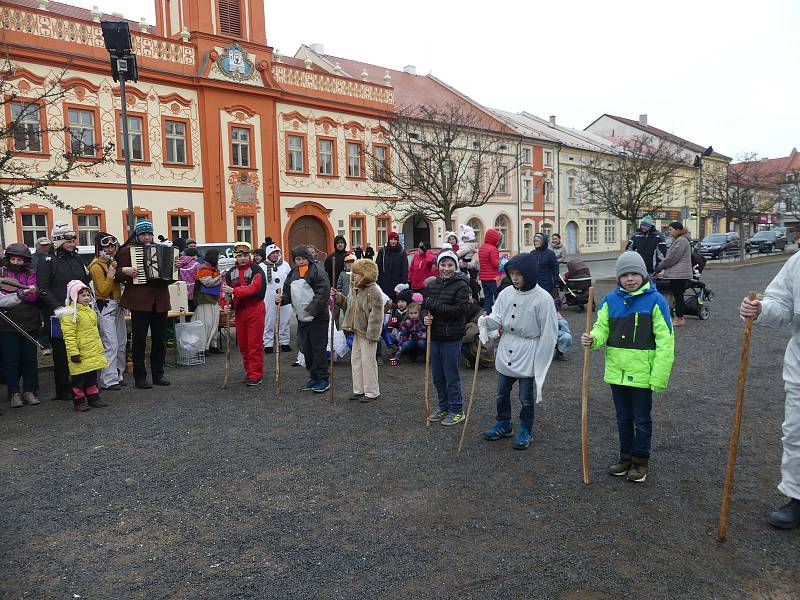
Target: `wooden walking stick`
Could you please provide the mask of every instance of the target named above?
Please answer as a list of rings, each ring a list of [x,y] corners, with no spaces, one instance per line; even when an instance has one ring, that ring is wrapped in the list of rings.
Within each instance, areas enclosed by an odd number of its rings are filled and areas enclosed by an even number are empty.
[[[729,446],[727,467],[723,493],[718,531],[716,538],[717,542],[724,542],[727,531],[730,507],[737,453],[740,435],[747,371],[749,359],[749,351],[753,321],[753,317],[745,318],[742,346],[739,365],[736,400],[734,412],[734,417]],[[754,292],[749,292],[748,299],[752,302],[759,296]]]
[[[476,385],[482,347],[482,342],[479,336],[474,369],[471,391],[466,414],[458,449],[459,453],[462,448],[472,407]]]
[[[280,354],[281,350],[280,343],[280,319],[281,305],[276,305],[276,313],[274,327],[274,340],[273,340],[275,360],[275,396],[279,395],[281,386],[280,377]]]
[[[424,407],[426,424],[429,428],[430,424],[429,415],[430,415],[429,398],[430,361],[431,335],[431,325],[427,325],[426,343],[425,366],[424,397]]]
[[[230,369],[230,352],[231,354],[230,327],[231,319],[233,315],[233,306],[232,297],[228,296],[228,307],[229,309],[226,316],[226,325],[225,332],[226,338],[226,353],[224,377],[222,389],[225,389],[229,381]]]
[[[330,300],[331,311],[330,318],[330,333],[329,337],[330,347],[329,370],[329,401],[331,404],[335,404],[334,386],[334,316],[334,305],[332,297]]]
[[[591,348],[585,346],[582,379],[581,420],[581,442],[583,474],[583,481],[586,485],[590,484],[589,461],[588,414],[589,378],[589,364]],[[585,333],[589,334],[591,332],[594,301],[594,288],[590,287],[588,293],[588,301],[586,311]]]

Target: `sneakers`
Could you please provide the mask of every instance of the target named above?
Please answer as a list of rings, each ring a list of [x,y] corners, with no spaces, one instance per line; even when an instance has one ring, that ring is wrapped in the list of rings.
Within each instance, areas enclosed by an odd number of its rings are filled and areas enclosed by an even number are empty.
[[[327,391],[330,387],[329,380],[316,380],[315,384],[311,388],[312,391],[318,393],[323,393]]]
[[[316,379],[310,378],[301,388],[302,391],[305,391],[312,390],[315,385],[316,385],[317,381]]]
[[[520,425],[518,429],[517,435],[513,442],[512,447],[518,450],[526,450],[530,445],[532,441],[532,435],[530,429],[524,425]]]
[[[487,431],[483,433],[484,439],[488,441],[494,441],[504,437],[509,437],[513,435],[513,430],[510,422],[496,421],[493,427]]]
[[[249,379],[245,381],[245,385],[250,387],[257,386],[262,384],[262,379],[255,380],[251,380]]]
[[[377,400],[381,397],[379,396],[373,397],[369,397],[365,395],[359,399],[360,403],[369,403]]]
[[[21,393],[17,392],[12,394],[10,398],[10,404],[11,408],[18,408],[22,407],[24,403],[23,401],[23,397]]]
[[[36,395],[32,392],[23,392],[23,400],[25,404],[32,405],[36,405],[40,404],[40,401]]]
[[[619,461],[609,466],[607,471],[610,475],[617,476],[626,476],[631,468],[632,464],[632,458],[630,454],[622,453],[620,455]]]
[[[800,526],[800,500],[796,499],[791,499],[788,503],[772,512],[767,517],[767,521],[772,526],[781,529],[792,529]]]
[[[436,409],[429,415],[428,420],[432,422],[437,422],[441,421],[447,417],[449,412]]]
[[[457,413],[449,413],[441,422],[441,426],[451,426],[463,422],[465,418],[465,415],[462,411]]]
[[[649,469],[649,458],[632,456],[632,465],[627,474],[626,479],[629,482],[645,482]]]

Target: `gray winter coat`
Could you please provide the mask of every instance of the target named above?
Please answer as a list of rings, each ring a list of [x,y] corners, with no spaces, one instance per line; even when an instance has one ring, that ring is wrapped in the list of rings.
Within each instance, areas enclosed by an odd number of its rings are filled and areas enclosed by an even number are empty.
[[[675,238],[669,248],[665,257],[658,265],[655,270],[655,273],[661,273],[662,279],[691,279],[693,274],[691,260],[691,245],[689,239],[688,232],[684,233]]]

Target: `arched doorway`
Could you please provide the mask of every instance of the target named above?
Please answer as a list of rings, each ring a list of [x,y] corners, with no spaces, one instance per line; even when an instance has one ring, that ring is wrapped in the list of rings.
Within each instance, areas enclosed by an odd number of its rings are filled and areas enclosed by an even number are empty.
[[[565,245],[567,254],[576,254],[578,250],[578,225],[573,221],[569,221],[566,226],[566,236]]]
[[[402,233],[404,237],[404,249],[416,248],[423,241],[430,244],[431,240],[431,235],[430,226],[427,220],[421,216],[414,215],[408,218],[403,225]]]
[[[290,228],[288,237],[289,245],[289,249],[293,248],[298,245],[313,245],[317,248],[324,251],[328,248],[328,233],[323,223],[317,217],[305,215],[296,219]]]

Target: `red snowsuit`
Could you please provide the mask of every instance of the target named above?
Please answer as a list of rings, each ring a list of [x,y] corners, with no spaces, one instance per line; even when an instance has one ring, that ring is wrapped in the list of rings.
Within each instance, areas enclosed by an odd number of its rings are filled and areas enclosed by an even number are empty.
[[[226,276],[229,286],[233,288],[236,333],[238,346],[242,355],[247,379],[253,381],[260,381],[263,376],[263,365],[264,359],[262,339],[264,330],[265,316],[264,298],[266,290],[266,282],[263,270],[250,261],[244,266],[235,265]]]

